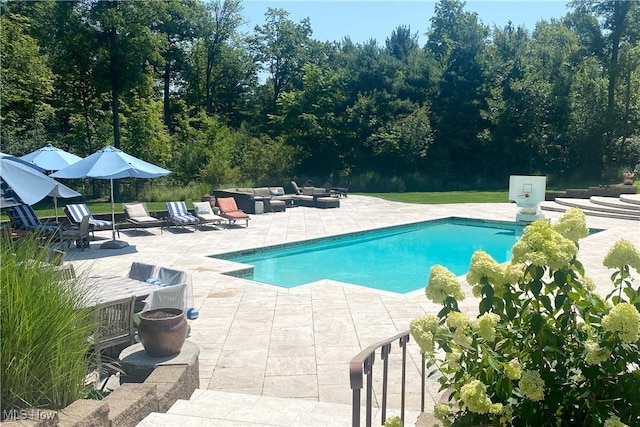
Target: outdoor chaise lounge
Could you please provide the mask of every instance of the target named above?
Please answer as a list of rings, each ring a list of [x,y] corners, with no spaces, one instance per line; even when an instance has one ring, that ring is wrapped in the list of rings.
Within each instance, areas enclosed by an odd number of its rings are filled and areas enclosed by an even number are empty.
[[[351,183],[350,181],[346,181],[342,183],[337,187],[332,187],[331,192],[339,197],[347,197],[347,194],[349,190]]]
[[[217,198],[216,201],[217,205],[220,209],[220,216],[228,220],[230,225],[240,220],[245,220],[247,228],[250,219],[249,215],[244,212],[237,207],[234,197],[224,197],[222,198]]]
[[[123,203],[123,207],[127,221],[131,223],[136,227],[133,229],[137,232],[137,228],[158,227],[159,225],[162,235],[162,228],[165,223],[161,220],[150,215],[146,203],[142,202],[136,203]]]
[[[91,233],[95,238],[95,230],[112,230],[112,221],[102,220],[94,218],[86,204],[69,204],[65,206],[64,211],[71,224],[79,226],[84,216],[89,215],[89,224]],[[119,236],[120,234],[118,228],[116,224],[116,230]]]
[[[23,204],[10,207],[7,211],[8,215],[10,218],[11,224],[14,229],[40,232],[53,237],[59,232],[61,226],[57,224],[43,224],[38,217],[30,205]]]
[[[220,224],[227,219],[216,214],[213,210],[209,202],[193,202],[194,212],[201,224]]]
[[[172,225],[180,227],[183,227],[187,225],[193,225],[195,231],[199,223],[199,219],[188,212],[186,205],[184,201],[176,201],[174,202],[167,202],[168,215],[167,222],[168,225]]]
[[[291,184],[294,190],[295,194],[300,195],[302,194],[302,189],[299,187],[295,181],[291,181]]]

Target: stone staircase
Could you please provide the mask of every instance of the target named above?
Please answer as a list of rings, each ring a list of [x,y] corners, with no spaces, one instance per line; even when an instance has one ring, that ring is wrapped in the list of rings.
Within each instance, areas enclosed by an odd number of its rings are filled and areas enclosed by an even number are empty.
[[[592,196],[588,199],[568,198],[556,198],[555,201],[546,201],[541,203],[541,210],[563,212],[572,207],[578,207],[587,215],[640,221],[640,194],[622,194],[618,197]]]
[[[196,389],[189,400],[179,400],[165,413],[150,413],[137,427],[189,427],[222,426],[226,427],[239,426],[256,426],[327,427],[351,427],[351,405],[290,398],[283,398]],[[415,425],[419,412],[406,411],[405,416],[406,426]],[[373,408],[373,425],[380,425],[380,413],[378,408]],[[400,414],[398,410],[387,409],[387,417]],[[361,420],[365,419],[364,409],[361,413]]]

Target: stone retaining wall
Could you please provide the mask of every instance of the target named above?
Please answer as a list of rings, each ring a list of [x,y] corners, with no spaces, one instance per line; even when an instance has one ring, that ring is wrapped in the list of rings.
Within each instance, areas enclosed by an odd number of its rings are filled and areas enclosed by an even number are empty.
[[[619,197],[622,194],[637,194],[637,187],[634,185],[612,185],[610,186],[597,187],[593,186],[586,189],[568,189],[564,192],[554,191],[547,191],[545,195],[545,201],[553,201],[557,198],[571,198],[588,199],[592,196]]]
[[[193,365],[157,366],[143,383],[123,383],[103,400],[81,399],[73,403],[48,420],[25,420],[4,422],[0,423],[4,427],[24,426],[33,427],[48,427],[52,426],[67,427],[127,427],[136,425],[152,412],[165,412],[179,399],[189,399],[191,395],[199,386],[199,364],[197,359]]]

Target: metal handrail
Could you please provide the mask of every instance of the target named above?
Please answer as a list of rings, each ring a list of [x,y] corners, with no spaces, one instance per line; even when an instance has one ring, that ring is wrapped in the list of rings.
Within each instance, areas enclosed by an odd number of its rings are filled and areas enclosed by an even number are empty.
[[[407,356],[406,348],[410,335],[410,331],[405,331],[392,337],[374,344],[368,347],[353,358],[350,363],[350,381],[352,392],[352,427],[360,427],[361,390],[364,386],[364,376],[367,375],[366,402],[366,427],[371,427],[372,423],[372,407],[373,377],[372,368],[374,364],[376,350],[380,349],[380,354],[383,365],[383,371],[381,419],[380,424],[384,424],[386,418],[387,394],[388,360],[392,343],[398,341],[399,345],[402,349],[402,368],[401,391],[401,413],[400,417],[404,425],[405,415],[406,365]],[[423,385],[421,410],[424,411],[424,387]],[[424,365],[423,363],[422,378],[424,378]]]

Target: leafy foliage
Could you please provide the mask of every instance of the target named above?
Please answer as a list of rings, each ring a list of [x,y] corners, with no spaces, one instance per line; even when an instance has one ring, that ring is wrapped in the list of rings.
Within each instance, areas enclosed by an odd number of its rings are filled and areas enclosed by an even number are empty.
[[[431,375],[439,374],[441,389],[450,392],[451,405],[439,404],[435,411],[445,425],[517,425],[546,426],[607,425],[615,420],[630,426],[640,423],[640,399],[627,387],[638,383],[640,364],[640,289],[633,286],[630,268],[640,272],[640,252],[627,240],[616,243],[604,260],[605,266],[616,269],[612,276],[613,291],[604,299],[593,292],[593,284],[576,258],[578,239],[587,235],[584,216],[579,209],[569,210],[554,226],[545,220],[538,220],[527,227],[521,239],[513,248],[513,260],[500,266],[486,253],[479,251],[474,254],[467,279],[479,301],[479,318],[471,320],[458,311],[459,285],[455,277],[442,280],[444,267],[434,266],[427,289],[427,297],[444,305],[439,315],[411,321],[412,333],[433,369]],[[437,298],[429,290],[434,284],[438,287]]]
[[[400,24],[381,45],[375,40],[357,44],[336,32],[334,43],[315,40],[310,18],[294,22],[285,9],[268,8],[263,24],[244,34],[242,4],[239,0],[176,0],[168,2],[44,1],[34,2],[2,2],[1,106],[0,129],[4,151],[19,156],[51,142],[84,157],[107,144],[128,148],[146,159],[169,167],[176,184],[200,178],[211,184],[241,180],[276,180],[298,175],[350,178],[375,184],[396,181],[393,188],[427,190],[504,185],[506,174],[546,174],[552,182],[560,178],[604,184],[619,182],[620,170],[631,170],[640,162],[636,142],[640,136],[640,6],[639,2],[576,0],[568,4],[570,11],[562,20],[540,21],[532,31],[522,27],[489,28],[459,0],[437,1],[424,45],[420,46],[418,32]],[[256,159],[277,149],[282,153],[255,165]]]
[[[0,310],[2,319],[0,361],[2,372],[2,408],[8,410],[14,408],[43,407],[60,410],[82,396],[84,392],[84,380],[92,362],[87,356],[90,344],[89,338],[95,327],[97,318],[94,311],[81,308],[84,295],[77,279],[63,281],[62,272],[48,262],[48,248],[40,246],[40,236],[26,237],[14,248],[14,241],[4,233],[0,238],[2,270],[0,280],[2,299]]]

